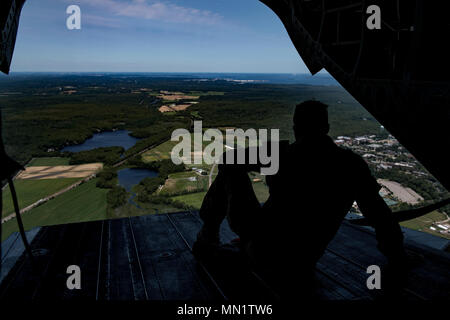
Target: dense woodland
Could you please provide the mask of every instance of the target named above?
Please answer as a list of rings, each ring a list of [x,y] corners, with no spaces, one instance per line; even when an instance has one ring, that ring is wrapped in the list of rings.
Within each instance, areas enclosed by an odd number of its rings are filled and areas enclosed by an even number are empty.
[[[337,86],[319,86],[292,84],[242,84],[220,80],[200,82],[182,78],[163,78],[114,74],[99,75],[45,75],[35,74],[0,78],[0,105],[2,117],[2,132],[7,153],[24,165],[33,157],[50,156],[61,156],[59,150],[67,145],[78,144],[100,131],[123,129],[129,130],[133,136],[140,139],[134,146],[126,151],[120,147],[109,147],[74,153],[65,153],[71,164],[102,162],[108,167],[143,150],[168,140],[176,128],[190,128],[192,120],[203,120],[203,127],[280,128],[280,139],[292,139],[292,115],[296,104],[307,99],[320,100],[329,105],[329,114],[332,138],[341,135],[354,136],[368,134],[387,135],[378,122],[343,89]],[[199,103],[193,105],[186,110],[171,114],[159,113],[158,108],[165,103],[156,97],[161,90],[200,95]],[[433,181],[419,181],[394,170],[376,172],[376,176],[397,181],[414,189],[426,199],[436,199],[436,189]],[[141,200],[154,200],[149,196],[152,185],[166,176],[165,168],[152,168],[162,172],[156,180],[145,182],[139,196]],[[129,165],[144,166],[138,158],[130,158]],[[101,178],[99,184],[106,183],[107,179]],[[204,94],[219,91],[220,95]]]
[[[369,133],[380,133],[379,123],[349,95],[342,88],[334,86],[286,85],[264,84],[240,84],[223,81],[198,82],[180,78],[149,78],[144,76],[94,75],[26,75],[0,79],[0,105],[3,119],[2,131],[7,152],[21,163],[25,163],[34,156],[55,156],[63,146],[80,143],[99,131],[118,129],[129,129],[132,135],[142,139],[132,148],[126,151],[124,155],[129,155],[169,138],[175,128],[189,128],[192,118],[203,119],[205,127],[232,126],[246,128],[279,128],[283,139],[292,138],[292,115],[295,104],[307,99],[319,99],[330,105],[331,135],[355,135]],[[191,106],[188,110],[171,115],[166,115],[159,112],[158,107],[164,103],[155,97],[160,90],[179,91],[187,93],[194,91],[206,92],[210,91],[223,92],[223,95],[206,95],[200,97],[199,104]],[[73,163],[85,162],[81,157],[91,158],[93,154],[86,153],[73,159]],[[105,155],[109,161],[116,156],[115,152]]]

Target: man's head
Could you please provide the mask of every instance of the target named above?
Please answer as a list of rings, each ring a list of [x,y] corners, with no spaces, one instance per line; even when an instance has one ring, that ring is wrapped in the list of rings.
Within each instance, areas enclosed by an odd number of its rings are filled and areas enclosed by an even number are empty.
[[[327,105],[320,102],[312,100],[308,100],[301,103],[297,105],[294,114],[294,127],[293,127],[296,140],[300,140],[302,137],[307,136],[326,135],[329,131],[328,114],[327,109]]]

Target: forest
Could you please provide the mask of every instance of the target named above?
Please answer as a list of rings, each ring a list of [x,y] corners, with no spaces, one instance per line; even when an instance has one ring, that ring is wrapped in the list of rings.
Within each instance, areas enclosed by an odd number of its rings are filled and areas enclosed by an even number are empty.
[[[23,165],[33,157],[52,156],[59,156],[59,150],[65,146],[80,143],[98,132],[116,129],[125,129],[131,131],[131,135],[141,139],[135,146],[125,152],[125,156],[131,155],[159,142],[169,139],[172,131],[177,128],[189,128],[192,119],[203,119],[203,127],[218,127],[229,126],[245,128],[279,128],[282,140],[292,138],[291,124],[293,111],[296,104],[307,99],[316,99],[328,103],[332,136],[344,135],[377,134],[381,133],[379,123],[344,90],[337,86],[327,86],[263,84],[240,84],[223,81],[212,81],[198,82],[180,78],[156,78],[141,76],[122,76],[113,74],[100,76],[86,75],[38,75],[19,76],[8,79],[0,78],[0,105],[2,116],[2,133],[7,153]],[[160,90],[189,93],[204,92],[198,103],[183,111],[168,115],[162,113],[157,110],[165,102],[156,97]],[[72,163],[84,162],[83,157],[92,159],[93,153],[76,156]],[[118,155],[110,150],[102,150],[108,162]],[[206,94],[217,91],[222,94]]]

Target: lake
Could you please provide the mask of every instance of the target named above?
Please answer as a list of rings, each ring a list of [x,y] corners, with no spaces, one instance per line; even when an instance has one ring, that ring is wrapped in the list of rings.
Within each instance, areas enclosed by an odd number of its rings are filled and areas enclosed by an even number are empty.
[[[132,187],[136,185],[142,180],[145,178],[150,177],[156,177],[158,176],[158,172],[153,170],[137,168],[127,168],[117,171],[119,184],[120,185],[125,188],[128,192],[130,192]]]
[[[150,177],[154,177],[158,176],[158,172],[153,170],[137,168],[125,168],[117,172],[118,176],[119,185],[123,187],[129,192],[131,193],[131,197],[128,200],[129,203],[135,206],[140,209],[141,209],[139,205],[133,201],[136,196],[136,194],[132,191],[132,187],[136,185],[145,178]]]
[[[126,150],[130,148],[136,144],[140,139],[130,136],[128,130],[118,130],[116,131],[107,131],[95,134],[90,138],[86,140],[81,144],[66,146],[60,151],[77,152],[91,150],[96,148],[118,146],[122,147]]]

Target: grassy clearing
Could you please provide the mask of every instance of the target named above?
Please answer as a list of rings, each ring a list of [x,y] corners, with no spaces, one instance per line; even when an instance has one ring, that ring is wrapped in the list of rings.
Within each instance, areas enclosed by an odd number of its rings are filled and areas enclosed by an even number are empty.
[[[206,193],[207,192],[197,192],[199,193],[194,193],[183,195],[172,197],[173,200],[179,201],[191,206],[197,209],[200,209],[204,197]]]
[[[171,197],[172,200],[179,201],[191,206],[197,209],[200,209],[204,197],[207,191],[201,191],[203,192],[190,193],[188,194]],[[267,201],[269,195],[269,191],[267,185],[262,181],[260,182],[256,182],[252,183],[253,189],[257,198],[261,203]],[[183,188],[179,185],[176,185],[171,188]],[[207,186],[208,180],[206,176],[204,182]],[[166,193],[167,191],[169,189],[166,189]],[[207,187],[204,188],[207,190]],[[186,186],[185,188],[184,190],[186,190]]]
[[[107,218],[107,211],[106,194],[109,189],[101,189],[96,187],[96,183],[97,179],[93,179],[47,202],[40,206],[33,209],[22,216],[25,229],[29,230],[34,227],[88,221],[99,220]],[[13,232],[17,231],[17,223],[15,218],[3,224],[3,230],[2,241]]]
[[[186,95],[199,96],[222,96],[226,93],[223,92],[215,91],[209,91],[205,92],[201,91],[192,91]]]
[[[171,141],[167,141],[144,153],[142,156],[143,161],[146,162],[158,161],[166,159],[170,159],[170,154],[172,149],[178,142]]]
[[[163,195],[164,194],[172,195],[175,194],[179,194],[183,192],[206,191],[208,188],[208,176],[200,176],[193,173],[196,175],[191,177],[196,179],[195,180],[187,178],[181,178],[173,179],[171,178],[167,179],[159,194]]]
[[[178,141],[167,141],[146,152],[142,156],[142,160],[145,162],[160,161],[166,159],[171,159],[171,152],[174,146],[178,144]],[[205,163],[202,158],[202,164],[187,164],[186,167],[189,168],[196,168],[206,170],[208,173],[212,165]],[[194,152],[196,145],[194,141],[194,137],[191,133],[191,152]],[[210,142],[208,141],[202,141],[202,151]],[[192,158],[193,160],[193,155]]]
[[[183,172],[178,172],[169,174],[168,178],[169,177],[171,179],[178,179],[185,178],[196,177],[199,175],[192,171],[185,171]]]
[[[38,180],[28,179],[22,179],[14,180],[14,184],[19,202],[19,207],[23,208],[41,199],[67,187],[80,180],[80,178],[66,178],[62,179],[42,179]],[[9,186],[8,186],[2,191],[3,207],[3,216],[6,216],[14,212],[13,204]]]
[[[27,166],[52,166],[69,165],[70,158],[58,157],[42,157],[40,158],[33,158]]]

